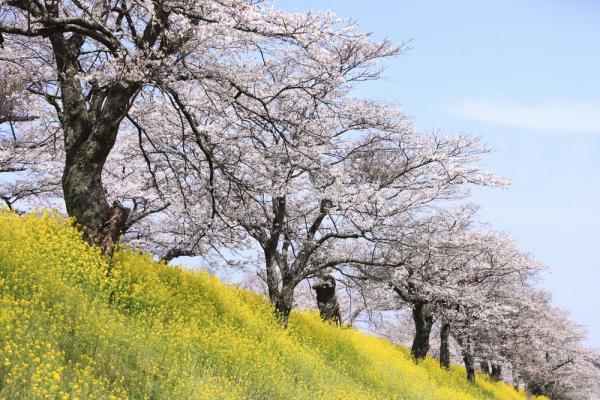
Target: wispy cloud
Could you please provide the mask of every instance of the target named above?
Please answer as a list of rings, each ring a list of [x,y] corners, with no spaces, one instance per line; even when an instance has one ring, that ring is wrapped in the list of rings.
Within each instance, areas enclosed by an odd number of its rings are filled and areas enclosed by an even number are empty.
[[[520,104],[509,102],[481,100],[482,101],[467,100],[445,107],[446,111],[452,115],[481,122],[527,129],[533,131],[548,132],[573,133],[600,134],[600,102],[568,102],[558,101],[533,104]]]

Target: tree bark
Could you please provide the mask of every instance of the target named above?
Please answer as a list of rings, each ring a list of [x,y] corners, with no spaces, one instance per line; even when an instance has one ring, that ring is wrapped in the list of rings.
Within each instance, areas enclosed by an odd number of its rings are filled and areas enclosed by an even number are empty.
[[[64,134],[64,145],[66,156],[62,179],[63,196],[68,214],[86,229],[85,236],[88,241],[99,244],[105,242],[105,238],[101,236],[104,226],[109,222],[110,208],[102,181],[102,170],[109,154],[115,144],[121,121],[127,113],[140,87],[138,83],[115,82],[105,88],[94,87],[85,96],[78,74],[78,55],[86,39],[82,36],[75,33],[67,40],[61,32],[50,36],[58,74],[58,80],[61,90],[61,98],[62,110],[59,109],[59,117]]]
[[[185,256],[192,257],[196,255],[193,251],[179,248],[171,248],[161,257],[160,261],[162,261],[166,264],[167,264],[171,261],[176,258]]]
[[[515,370],[513,368],[512,375],[512,385],[516,392],[517,391],[518,393],[519,389],[519,377]]]
[[[489,375],[492,380],[497,382],[501,380],[502,369],[502,365],[491,362],[487,360],[483,360],[480,362],[481,370],[485,374]]]
[[[525,387],[525,392],[526,398],[527,400],[531,400],[533,395],[532,391],[529,384],[526,384]]]
[[[316,291],[317,299],[317,303],[320,313],[321,319],[340,325],[341,323],[340,308],[336,293],[336,282],[334,277],[329,274],[320,275],[312,287]]]
[[[276,307],[278,303],[280,294],[279,283],[280,285],[280,275],[278,271],[276,266],[275,255],[266,247],[264,254],[265,254],[266,282],[268,291],[269,299],[272,305]]]
[[[109,154],[115,144],[120,125],[142,85],[138,82],[117,81],[102,87],[91,81],[91,88],[85,93],[79,74],[81,69],[79,58],[86,39],[84,35],[75,32],[67,38],[61,31],[49,35],[57,70],[61,104],[54,103],[64,134],[64,145],[66,156],[62,179],[63,194],[68,214],[75,218],[76,222],[86,228],[86,239],[92,243],[102,244],[113,239],[113,231],[103,229],[107,224],[114,225],[109,219],[113,218],[102,182],[102,170]],[[144,31],[143,44],[152,47],[155,43],[162,28],[167,23],[165,11],[159,8],[157,16],[149,21]],[[54,17],[59,17],[58,4],[47,5],[47,12]],[[125,215],[123,207],[119,206],[119,219]]]
[[[282,276],[277,267],[277,239],[279,236],[278,232],[274,229],[277,233],[277,237],[271,237],[268,243],[264,248],[266,272],[266,282],[268,291],[269,299],[274,308],[274,315],[283,326],[287,328],[289,317],[293,304],[293,287],[288,276]],[[278,226],[281,222],[276,222]]]
[[[100,243],[100,247],[103,253],[112,256],[114,248],[125,228],[130,211],[129,209],[122,206],[119,202],[115,201],[109,211],[108,217],[101,230],[100,235],[101,242]]]
[[[490,363],[487,361],[489,360],[482,360],[480,363],[480,367],[482,372],[487,374],[491,376]]]
[[[283,286],[279,292],[276,299],[274,303],[276,316],[284,327],[287,328],[289,320],[289,316],[293,307],[294,293],[294,287],[290,285],[286,285],[285,282]]]
[[[467,381],[475,385],[476,378],[475,377],[475,369],[473,352],[472,347],[471,338],[467,337],[461,345],[462,351],[463,361],[465,365]]]
[[[475,384],[475,372],[474,361],[472,353],[469,351],[464,351],[463,349],[463,360],[465,364],[465,367],[467,375],[467,381],[473,384]]]
[[[468,333],[464,336],[459,335],[454,337],[461,347],[462,358],[465,365],[466,373],[467,377],[467,381],[474,384],[475,382],[475,370],[473,350],[472,339]]]
[[[115,144],[120,123],[129,108],[129,104],[137,91],[137,87],[117,84],[108,90],[101,109],[96,111],[83,108],[82,115],[65,115],[63,119],[63,127],[65,131],[65,140],[66,160],[62,180],[64,198],[68,214],[75,218],[77,222],[86,228],[86,236],[88,240],[103,243],[106,238],[102,236],[104,225],[109,222],[110,214],[110,209],[102,181],[102,170],[110,152]]]
[[[494,381],[498,382],[502,380],[502,366],[499,364],[492,363],[491,366],[491,377]]]
[[[449,343],[450,329],[450,325],[447,321],[442,321],[440,332],[440,364],[443,368],[450,369],[450,356]]]
[[[431,331],[433,324],[433,315],[428,304],[425,302],[419,302],[413,305],[412,314],[415,327],[415,334],[411,350],[412,355],[417,361],[425,358],[429,350],[430,345],[429,340]]]
[[[64,199],[69,216],[74,217],[77,223],[85,227],[86,238],[91,241],[98,238],[101,242],[100,234],[103,226],[109,215],[109,207],[101,177],[102,171],[106,158],[98,153],[100,145],[91,141],[80,144],[70,151],[67,155],[62,181]]]

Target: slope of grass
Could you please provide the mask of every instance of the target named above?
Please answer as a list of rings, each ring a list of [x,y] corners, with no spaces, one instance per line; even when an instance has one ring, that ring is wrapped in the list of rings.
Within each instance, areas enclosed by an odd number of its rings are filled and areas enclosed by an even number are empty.
[[[125,250],[119,251],[110,266],[97,250],[84,243],[79,232],[66,221],[50,214],[18,216],[2,210],[0,220],[0,398],[7,399],[404,399],[522,399],[523,395],[507,385],[492,383],[480,375],[477,387],[465,384],[463,368],[455,367],[448,373],[438,368],[433,359],[415,366],[405,349],[348,328],[338,328],[322,323],[316,313],[293,313],[288,330],[280,328],[273,318],[268,303],[259,295],[223,284],[206,273],[192,272],[155,263],[149,256]]]

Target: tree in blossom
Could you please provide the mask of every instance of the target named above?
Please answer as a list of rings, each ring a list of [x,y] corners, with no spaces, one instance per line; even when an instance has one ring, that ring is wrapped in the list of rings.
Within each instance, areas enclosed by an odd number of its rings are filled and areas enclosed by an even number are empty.
[[[336,19],[330,15],[294,14],[273,9],[261,1],[240,0],[193,3],[174,0],[157,2],[133,1],[110,2],[76,1],[30,1],[2,0],[0,18],[0,32],[3,49],[0,59],[3,70],[18,69],[27,71],[23,90],[39,98],[32,105],[37,113],[45,117],[37,126],[43,126],[32,139],[54,156],[53,168],[61,170],[61,187],[67,212],[86,228],[89,238],[112,237],[125,226],[114,226],[113,232],[108,232],[111,209],[102,179],[105,163],[118,138],[122,123],[142,92],[171,91],[175,82],[192,81],[199,87],[210,86],[232,101],[242,95],[262,71],[262,63],[273,63],[289,69],[281,73],[302,73],[305,80],[295,89],[320,91],[349,69],[362,68],[372,54],[387,54],[395,51],[387,42],[374,43],[352,23]],[[112,209],[126,224],[128,211],[115,202]]]

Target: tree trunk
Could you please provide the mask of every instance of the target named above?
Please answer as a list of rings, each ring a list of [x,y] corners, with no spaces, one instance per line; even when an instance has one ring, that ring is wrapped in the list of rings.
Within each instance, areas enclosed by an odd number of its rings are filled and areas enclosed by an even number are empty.
[[[275,306],[277,304],[280,292],[279,289],[280,275],[275,264],[275,258],[272,253],[266,250],[265,251],[266,282],[267,286],[270,303]]]
[[[114,144],[115,132],[110,142],[98,142],[90,139],[68,152],[62,179],[63,192],[65,204],[69,216],[74,217],[77,223],[85,228],[85,236],[88,241],[100,245],[103,252],[112,253],[112,245],[116,243],[120,235],[124,232],[130,211],[116,201],[109,207],[101,176],[104,164]]]
[[[66,159],[62,179],[63,194],[68,214],[75,218],[77,222],[86,228],[86,237],[90,242],[102,243],[106,241],[105,235],[112,235],[104,229],[112,216],[102,181],[102,173],[104,165],[111,151],[115,144],[120,124],[128,109],[131,101],[137,91],[137,87],[114,84],[108,91],[102,108],[98,111],[89,110],[83,111],[86,115],[66,115],[63,119],[63,126],[65,130],[65,143]],[[120,228],[124,228],[126,219]]]
[[[491,377],[494,381],[498,382],[502,380],[501,375],[502,377],[502,366],[499,364],[492,363],[491,366]]]
[[[337,299],[336,290],[336,282],[334,277],[329,274],[320,275],[312,287],[316,291],[317,299],[317,303],[320,313],[321,318],[326,321],[332,322],[339,325],[341,322],[340,307]]]
[[[266,272],[266,282],[268,291],[269,299],[274,308],[274,313],[276,317],[283,326],[287,327],[290,314],[293,306],[294,294],[294,290],[297,283],[288,273],[280,273],[278,268],[277,253],[277,239],[279,236],[278,234],[272,237],[264,247],[265,264]],[[277,215],[278,211],[282,211],[285,205],[284,200],[278,199],[279,208],[275,208],[275,214]],[[282,219],[283,214],[279,214]],[[280,225],[281,219],[278,223]]]
[[[450,325],[448,322],[442,321],[440,332],[440,364],[443,368],[450,369],[450,356],[449,343]]]
[[[101,176],[104,163],[112,146],[111,144],[103,145],[88,139],[80,143],[73,143],[67,151],[66,161],[62,179],[64,198],[68,214],[75,218],[76,222],[86,228],[86,237],[90,240],[98,238],[109,213],[109,206],[102,182]],[[84,136],[84,132],[76,132],[76,136]],[[89,131],[88,136],[93,135]]]
[[[289,320],[289,316],[291,312],[293,305],[294,293],[294,289],[288,285],[284,285],[280,291],[274,304],[275,308],[275,314],[283,326],[287,328]]]
[[[102,227],[100,234],[100,240],[101,238],[100,246],[101,250],[107,255],[112,256],[114,249],[114,247],[124,230],[130,213],[129,209],[124,207],[117,201],[115,201],[109,211],[107,220]]]
[[[427,303],[423,302],[418,302],[413,307],[412,314],[415,325],[415,334],[411,350],[412,355],[417,361],[425,358],[429,350],[430,345],[429,342],[430,335],[433,323],[433,315]]]
[[[455,337],[461,347],[462,351],[463,363],[464,361],[467,377],[467,381],[475,384],[475,369],[473,351],[472,340],[470,334],[467,334],[464,336],[459,335]]]
[[[127,113],[141,85],[123,82],[115,82],[103,88],[93,87],[88,93],[84,93],[78,72],[80,68],[78,58],[85,41],[84,35],[74,34],[67,39],[62,33],[54,33],[50,37],[58,73],[62,109],[57,113],[64,133],[64,147],[66,156],[62,179],[63,195],[68,215],[75,218],[76,222],[86,228],[85,236],[88,241],[99,244],[105,241],[101,236],[104,226],[109,222],[110,210],[102,182],[102,171],[107,158],[115,143],[121,121]],[[58,15],[58,6],[53,6],[49,11]]]
[[[467,378],[467,381],[475,385],[475,369],[473,351],[472,347],[471,338],[468,334],[464,340],[460,340],[459,344],[461,345],[463,359],[465,366]]]
[[[487,374],[490,375],[491,375],[490,364],[488,361],[489,360],[482,360],[480,363],[480,367],[482,372]]]
[[[475,384],[475,372],[474,361],[472,353],[469,351],[464,351],[463,349],[463,360],[465,364],[465,367],[467,375],[467,381],[473,384]]]
[[[519,389],[519,377],[515,370],[513,368],[512,373],[512,385],[516,392],[517,391],[518,393]]]

